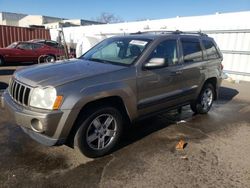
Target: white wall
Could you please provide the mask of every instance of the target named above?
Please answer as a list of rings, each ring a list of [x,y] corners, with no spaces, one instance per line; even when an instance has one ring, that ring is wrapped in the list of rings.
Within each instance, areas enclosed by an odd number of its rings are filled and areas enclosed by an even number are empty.
[[[39,15],[29,15],[19,20],[19,26],[24,27],[29,27],[31,25],[40,25],[52,23],[54,22],[58,22],[62,20],[61,18],[50,17]]]
[[[37,15],[29,15],[19,20],[19,26],[24,27],[29,27],[31,25],[42,25],[43,23],[43,16]]]
[[[245,12],[240,12],[220,14],[188,17],[180,17],[165,19],[122,23],[98,25],[64,28],[64,32],[67,42],[82,43],[84,37],[85,42],[87,37],[95,37],[100,40],[106,37],[109,37],[115,35],[127,33],[132,33],[140,31],[161,30],[171,30],[194,31],[205,31],[216,40],[221,50],[227,52],[223,54],[224,58],[223,65],[224,63],[225,70],[230,71],[250,73],[250,55],[242,54],[238,54],[238,51],[250,52],[250,32],[234,32],[230,33],[221,31],[224,30],[243,30],[250,29],[250,11]],[[250,81],[250,76],[241,76],[233,74],[229,74],[233,79],[237,79]],[[57,30],[51,30],[51,37],[55,40],[57,36]],[[234,54],[227,53],[232,50]]]
[[[0,24],[3,25],[17,26],[20,24],[17,22],[20,22],[18,21],[27,15],[23,14],[13,13],[5,12],[1,12],[0,15]]]
[[[250,37],[250,30],[237,30],[235,31],[229,32],[231,33],[221,31],[216,33],[212,33],[208,35],[214,38],[221,50],[222,50],[224,59],[223,62],[225,72],[229,73],[231,72],[235,72],[235,74],[228,74],[229,76],[235,80],[241,80],[250,81]],[[244,73],[249,74],[248,76],[243,75]]]

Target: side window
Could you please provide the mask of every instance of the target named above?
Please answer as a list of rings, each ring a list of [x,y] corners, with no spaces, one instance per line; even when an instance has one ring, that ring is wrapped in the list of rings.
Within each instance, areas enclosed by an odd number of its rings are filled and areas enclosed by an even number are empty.
[[[202,40],[202,42],[204,46],[207,56],[207,58],[208,60],[213,59],[219,58],[219,55],[213,42],[209,40]]]
[[[185,62],[197,62],[202,61],[202,51],[200,43],[198,39],[181,39],[182,46],[183,52],[184,63]]]
[[[165,59],[165,63],[169,66],[173,65],[178,64],[177,44],[177,40],[166,40],[158,45],[154,50],[150,56],[150,60],[152,58],[163,58]]]
[[[55,42],[50,41],[46,41],[45,44],[51,47],[58,48],[59,44]]]
[[[32,44],[28,43],[20,43],[20,45],[19,43],[17,47],[21,49],[30,50],[32,50]]]
[[[33,49],[35,50],[41,48],[43,46],[41,44],[35,43],[33,45]]]

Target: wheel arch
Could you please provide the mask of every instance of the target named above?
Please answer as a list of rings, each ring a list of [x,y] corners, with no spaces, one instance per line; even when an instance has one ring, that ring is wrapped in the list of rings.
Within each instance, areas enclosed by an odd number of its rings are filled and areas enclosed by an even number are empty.
[[[47,56],[51,56],[55,58],[56,61],[56,55],[51,53],[50,53],[48,54],[47,55]]]
[[[74,138],[77,131],[80,126],[77,122],[82,118],[86,118],[89,114],[90,113],[90,109],[96,108],[100,108],[102,106],[109,106],[114,107],[119,110],[123,117],[125,122],[131,123],[131,120],[128,114],[128,112],[124,102],[122,98],[118,96],[112,96],[108,97],[91,101],[85,104],[80,110],[75,121],[74,122],[72,127],[69,133],[67,138],[66,145],[71,146],[69,147],[74,147]]]
[[[207,84],[209,83],[213,85],[212,86],[214,87],[215,96],[214,100],[217,100],[218,98],[218,82],[216,77],[212,77],[210,78],[209,78],[204,82],[203,87]]]

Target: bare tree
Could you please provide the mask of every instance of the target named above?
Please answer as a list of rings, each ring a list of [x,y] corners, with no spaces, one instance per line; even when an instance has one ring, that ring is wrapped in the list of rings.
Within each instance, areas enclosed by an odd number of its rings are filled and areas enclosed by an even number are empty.
[[[123,21],[120,17],[115,15],[111,13],[103,12],[100,16],[96,18],[96,21],[104,23],[116,23],[123,22]]]
[[[135,20],[136,21],[147,21],[151,19],[146,18],[140,18]]]

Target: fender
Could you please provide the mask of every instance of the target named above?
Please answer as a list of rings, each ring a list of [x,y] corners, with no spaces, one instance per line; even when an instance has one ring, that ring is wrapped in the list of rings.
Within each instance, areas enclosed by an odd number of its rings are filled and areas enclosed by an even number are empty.
[[[136,96],[136,93],[135,95],[136,90],[135,89],[130,87],[124,81],[122,82],[115,82],[97,85],[85,88],[81,90],[77,97],[77,99],[75,98],[73,107],[72,109],[67,112],[69,112],[68,117],[65,123],[65,125],[60,132],[63,137],[67,137],[71,130],[81,110],[88,104],[95,101],[111,97],[120,97],[122,100],[126,110],[128,116],[131,122],[135,120],[138,116],[136,105],[137,103],[137,98],[135,97],[130,97],[132,96]],[[135,81],[133,79],[134,86],[136,87]],[[131,81],[128,82],[132,82],[132,79]]]

